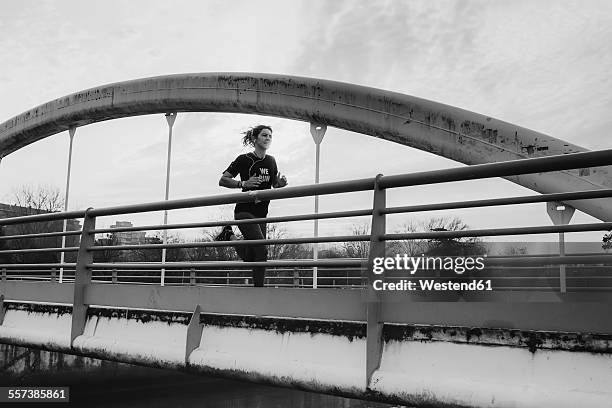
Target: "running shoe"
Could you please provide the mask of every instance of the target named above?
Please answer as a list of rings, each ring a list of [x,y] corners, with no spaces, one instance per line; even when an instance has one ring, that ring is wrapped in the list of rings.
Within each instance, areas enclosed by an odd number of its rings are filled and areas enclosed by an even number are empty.
[[[231,226],[227,225],[222,230],[215,238],[215,241],[230,241],[232,236],[235,235]]]

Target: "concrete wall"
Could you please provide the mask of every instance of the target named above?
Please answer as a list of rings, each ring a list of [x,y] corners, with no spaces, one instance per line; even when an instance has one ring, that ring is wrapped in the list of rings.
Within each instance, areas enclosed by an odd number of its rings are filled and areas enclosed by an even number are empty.
[[[69,345],[70,308],[66,306],[31,305],[26,308],[8,304],[4,321],[0,328],[0,343],[60,351],[109,360],[209,374],[333,394],[415,406],[492,407],[609,407],[612,400],[612,336],[581,333],[563,333],[400,324],[385,324],[383,331],[383,349],[381,363],[368,385],[365,374],[366,326],[361,322],[286,319],[227,315],[200,315],[195,345],[189,349],[190,314],[185,313],[99,308],[89,308],[85,332]],[[13,359],[17,371],[33,366],[51,372],[71,358],[70,364],[84,370],[100,370],[102,376],[108,369],[101,361],[79,357],[59,357],[55,354],[32,354],[19,361],[17,349],[5,346],[7,361]]]

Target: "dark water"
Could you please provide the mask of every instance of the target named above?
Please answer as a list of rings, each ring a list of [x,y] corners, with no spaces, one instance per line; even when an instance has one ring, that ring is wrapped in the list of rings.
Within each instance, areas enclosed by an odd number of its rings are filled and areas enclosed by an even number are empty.
[[[283,388],[238,381],[182,373],[169,370],[159,370],[151,368],[138,367],[131,369],[129,376],[123,371],[114,376],[101,376],[97,373],[82,372],[77,375],[63,375],[53,378],[46,376],[38,378],[34,376],[18,382],[23,386],[30,385],[66,385],[70,387],[70,404],[35,404],[39,407],[116,407],[155,408],[159,407],[188,408],[196,407],[211,408],[282,408],[286,407],[303,408],[390,408],[392,405]],[[15,406],[25,407],[24,403]]]

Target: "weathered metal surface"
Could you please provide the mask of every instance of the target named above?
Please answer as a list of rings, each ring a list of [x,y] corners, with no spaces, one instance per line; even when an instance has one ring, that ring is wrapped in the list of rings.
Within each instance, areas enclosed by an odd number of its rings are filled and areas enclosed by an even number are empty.
[[[319,123],[381,138],[430,152],[467,164],[476,164],[585,151],[582,147],[512,124],[454,107],[398,93],[350,84],[311,78],[255,73],[200,73],[163,76],[116,83],[86,90],[43,104],[0,124],[0,157],[5,156],[31,143],[74,126],[81,126],[96,122],[130,116],[170,112],[233,112],[274,116]],[[582,190],[612,186],[610,166],[597,168],[586,168],[547,174],[507,177],[511,181],[542,193]],[[604,220],[612,220],[612,207],[602,200],[576,203],[574,207]]]
[[[346,337],[351,342],[355,339],[362,339],[366,338],[366,324],[363,322],[356,322],[340,320],[287,319],[286,318],[260,317],[240,315],[201,314],[200,323],[204,325],[223,327],[230,327],[271,331],[279,334],[290,333],[326,334]]]
[[[377,279],[384,278],[373,273],[374,258],[386,256],[386,242],[382,239],[386,230],[386,215],[380,211],[386,207],[386,190],[380,187],[380,180],[383,174],[379,174],[376,178],[376,182],[374,188],[372,219],[367,269],[364,271],[366,287],[367,317],[366,366],[366,388],[369,386],[372,375],[379,367],[383,349],[382,335],[383,327],[381,293],[374,290],[372,284]]]
[[[87,317],[88,321],[92,317],[96,317],[110,319],[125,319],[142,323],[155,322],[159,322],[167,324],[172,324],[187,325],[191,319],[189,313],[168,311],[152,310],[117,308],[109,308],[89,307],[87,313]]]
[[[95,236],[89,232],[95,228],[96,218],[90,216],[86,213],[84,219],[80,244],[77,257],[78,261],[76,266],[75,273],[73,304],[72,326],[70,339],[72,343],[76,337],[82,334],[85,325],[87,309],[89,303],[85,301],[85,292],[91,282],[92,272],[86,265],[93,261],[93,254],[88,248],[94,245]]]
[[[416,325],[384,324],[383,337],[385,342],[396,341],[426,341],[447,342],[467,344],[476,344],[490,346],[504,346],[528,348],[531,353],[544,349],[553,350],[562,350],[598,353],[612,353],[612,334],[601,334],[545,331],[483,328],[475,327]]]

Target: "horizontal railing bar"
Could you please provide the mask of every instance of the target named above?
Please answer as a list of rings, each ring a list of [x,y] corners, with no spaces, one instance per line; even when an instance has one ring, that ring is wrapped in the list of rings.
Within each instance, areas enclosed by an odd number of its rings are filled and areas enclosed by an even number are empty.
[[[316,185],[311,185],[292,187],[286,187],[282,189],[266,190],[258,190],[246,192],[175,200],[162,201],[124,206],[109,207],[89,210],[88,214],[91,216],[105,216],[167,210],[208,206],[239,203],[244,203],[274,199],[280,199],[319,195],[337,194],[341,193],[370,190],[373,189],[375,177],[360,179],[338,182],[323,183]]]
[[[514,256],[519,256],[524,258],[531,257],[544,257],[558,254],[556,253],[541,253],[539,254],[524,254],[516,255]],[[574,255],[578,256],[591,255],[602,255],[605,253],[599,252],[578,253],[570,252],[566,252],[565,255],[568,256]],[[487,256],[491,259],[496,258],[507,258],[511,256],[512,255],[489,255]],[[572,242],[566,242],[566,246]],[[555,243],[553,244],[557,245],[559,244]]]
[[[77,247],[67,247],[65,248],[32,248],[28,249],[8,250],[0,250],[0,255],[5,254],[33,253],[38,253],[61,252],[77,252],[79,248]]]
[[[111,264],[95,263],[85,265],[89,268],[111,269],[115,268],[134,269],[147,268],[168,269],[181,268],[198,267],[202,268],[213,267],[217,268],[221,266],[250,268],[258,266],[270,267],[279,266],[313,266],[322,267],[330,265],[337,266],[357,266],[361,267],[367,263],[367,261],[363,261],[351,259],[346,260],[340,259],[327,259],[323,260],[276,260],[264,262],[221,261],[191,262],[171,262],[151,264],[152,263],[115,263]]]
[[[149,203],[56,213],[1,219],[0,225],[6,225],[20,223],[72,218],[83,218],[86,212],[93,217],[187,208],[268,200],[343,193],[370,190],[374,189],[375,177],[360,179],[270,190],[261,190],[213,196],[153,202]],[[388,188],[439,183],[484,178],[501,177],[542,172],[565,170],[577,168],[612,165],[612,149],[591,152],[586,152],[474,165],[464,167],[380,177],[379,188]]]
[[[152,279],[159,280],[160,278],[160,274],[152,276],[142,275],[121,275],[117,276],[117,279]],[[95,276],[98,280],[99,279],[105,278],[107,280],[111,280],[112,276],[103,276],[97,275]],[[165,278],[168,279],[173,277],[166,276]],[[185,279],[189,279],[188,275]],[[177,278],[181,278],[180,276]],[[94,278],[93,276],[92,279]]]
[[[566,170],[578,168],[603,166],[612,165],[612,149],[605,150],[576,153],[524,159],[484,164],[471,165],[463,167],[388,176],[382,176],[379,181],[380,188],[389,188],[459,181],[497,177],[502,177],[543,172]]]
[[[55,232],[28,234],[18,235],[4,236],[0,236],[0,240],[20,239],[33,238],[53,237],[56,236],[63,236],[80,235],[82,231],[78,230],[78,231]]]
[[[319,269],[319,274],[327,272],[345,272],[360,273],[359,268],[349,267],[324,267]],[[268,270],[277,272],[292,273],[295,269],[299,272],[304,273],[312,273],[312,268],[288,268],[269,267]],[[244,272],[244,269],[207,269],[204,270],[208,273],[214,272],[223,273],[230,273]],[[172,273],[187,273],[193,270],[199,272],[199,268],[190,268],[188,269],[174,269]],[[157,269],[146,270],[140,269],[140,273],[149,272],[157,272]],[[109,271],[107,269],[98,270],[93,268],[92,273]],[[115,269],[116,273],[127,272],[132,270]],[[51,270],[41,270],[39,271],[48,273]],[[355,259],[353,258],[341,258],[344,259]],[[74,273],[74,269],[70,272]],[[66,273],[65,269],[64,273]]]
[[[343,236],[300,238],[270,239],[246,240],[222,241],[214,241],[183,243],[159,244],[125,245],[109,246],[93,246],[86,248],[92,251],[115,250],[157,249],[170,248],[186,248],[209,247],[222,247],[233,246],[256,245],[294,244],[311,243],[347,242],[360,241],[370,241],[370,235],[352,235],[350,236]]]
[[[78,218],[84,218],[86,210],[77,210],[75,211],[61,212],[57,212],[23,216],[7,218],[0,219],[0,225],[10,225],[24,223],[30,223],[48,221],[69,219]]]
[[[499,292],[506,291],[510,291],[510,292],[519,290],[532,291],[538,291],[557,292],[561,291],[559,286],[543,287],[523,287],[519,286],[515,287],[511,286],[504,287],[494,288],[494,291]],[[568,293],[588,292],[603,291],[608,291],[612,290],[612,287],[595,287],[591,288],[587,287],[577,287],[573,288],[568,286],[566,289]]]
[[[48,269],[29,269],[28,272],[37,273],[50,273],[53,269],[54,268],[50,268]],[[68,272],[69,273],[74,273],[75,270],[74,269],[70,269],[64,268],[64,273]],[[6,271],[9,272],[11,271]]]
[[[442,239],[468,237],[495,236],[514,235],[523,235],[568,232],[609,231],[612,227],[612,222],[603,222],[601,223],[593,223],[551,226],[520,227],[470,230],[425,232],[387,234],[381,235],[380,239],[386,241],[397,240],[420,239]]]
[[[381,210],[381,214],[389,214],[430,211],[467,208],[474,208],[492,206],[496,206],[545,202],[564,201],[569,201],[581,199],[588,199],[612,197],[612,189],[605,189],[603,190],[593,190],[565,193],[559,193],[535,195],[519,197],[511,197],[495,199],[489,199],[453,202],[430,204],[415,205],[398,207],[392,207]]]
[[[74,263],[40,263],[36,264],[0,264],[0,268],[14,269],[33,268],[43,267],[46,268],[73,268],[77,265]]]
[[[519,257],[497,258],[490,260],[486,259],[485,264],[500,265],[548,265],[571,264],[604,264],[608,263],[612,264],[612,254],[608,255],[572,256],[554,256],[534,258],[528,258],[524,259]]]
[[[367,216],[372,214],[372,210],[364,210],[343,211],[315,214],[308,214],[289,216],[283,216],[237,220],[216,221],[197,223],[172,224],[166,225],[154,225],[130,227],[96,229],[91,231],[92,234],[115,232],[146,231],[159,230],[180,229],[199,228],[214,227],[230,225],[241,225],[245,224],[268,223],[309,220],[318,219],[339,218]]]

